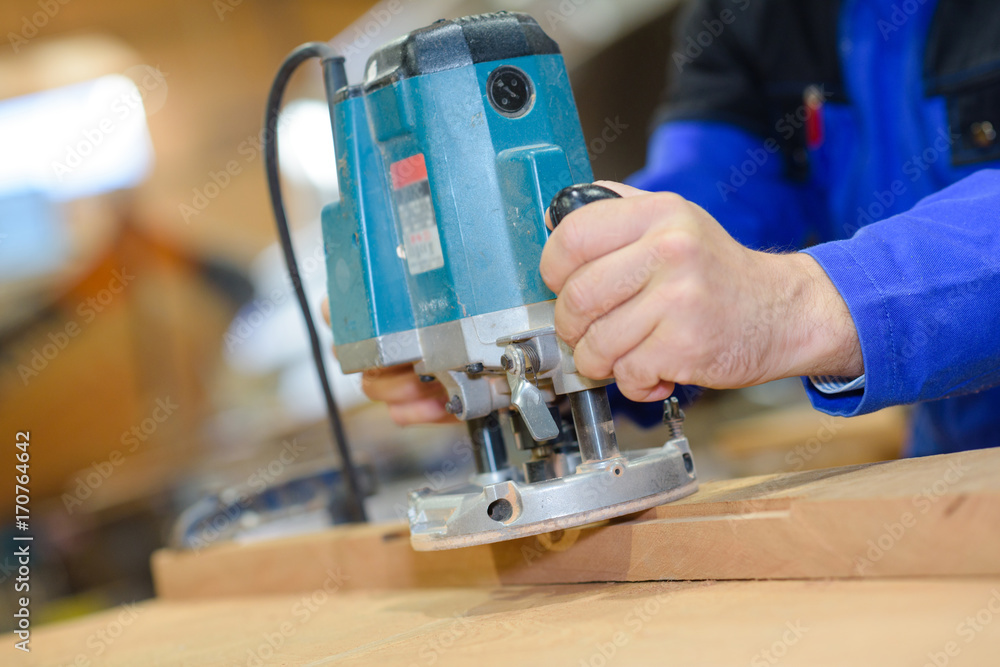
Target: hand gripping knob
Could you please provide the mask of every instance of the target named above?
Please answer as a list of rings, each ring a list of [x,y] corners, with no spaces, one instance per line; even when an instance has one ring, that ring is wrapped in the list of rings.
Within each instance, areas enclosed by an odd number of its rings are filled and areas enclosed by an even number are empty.
[[[575,184],[562,189],[552,199],[549,209],[549,217],[554,230],[566,215],[586,205],[600,200],[622,198],[619,194],[605,187],[594,184]]]

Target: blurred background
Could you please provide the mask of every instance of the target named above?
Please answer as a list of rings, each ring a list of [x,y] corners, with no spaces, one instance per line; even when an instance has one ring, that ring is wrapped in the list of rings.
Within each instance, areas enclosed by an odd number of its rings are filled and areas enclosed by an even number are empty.
[[[282,57],[301,42],[330,39],[347,56],[349,77],[358,80],[368,54],[391,39],[441,18],[505,9],[530,12],[564,50],[597,178],[622,180],[643,164],[650,119],[669,78],[672,26],[684,2],[672,0],[395,0],[378,4],[363,0],[52,0],[6,1],[0,8],[5,45],[0,46],[0,440],[11,462],[16,432],[30,430],[30,531],[35,537],[31,596],[36,624],[152,596],[148,559],[153,550],[185,538],[207,511],[234,507],[198,539],[253,539],[319,528],[338,518],[339,475],[304,330],[280,257],[264,177],[260,132],[265,96]],[[688,431],[702,480],[865,462],[897,457],[902,441],[904,415],[890,410],[846,422],[812,412],[797,379],[736,392],[707,392],[688,411]],[[394,427],[383,406],[365,401],[357,379],[335,372],[335,390],[346,413],[348,434],[369,485],[368,511],[373,520],[399,520],[408,488],[459,482],[473,470],[463,426]],[[318,213],[338,196],[332,142],[319,69],[304,66],[289,89],[280,138],[284,185],[299,258],[317,316],[326,287]],[[6,609],[13,597],[13,492],[0,495],[0,600]],[[644,429],[621,419],[618,440],[626,447],[651,446],[665,437],[659,428]],[[0,626],[9,631],[10,614],[2,611]]]

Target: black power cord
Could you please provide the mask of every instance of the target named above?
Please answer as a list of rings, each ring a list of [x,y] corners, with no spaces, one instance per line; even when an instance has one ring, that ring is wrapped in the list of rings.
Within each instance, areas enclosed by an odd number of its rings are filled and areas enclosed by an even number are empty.
[[[321,383],[334,442],[343,466],[343,477],[347,487],[348,514],[357,522],[366,521],[362,491],[357,470],[353,463],[342,422],[323,359],[320,341],[301,280],[281,193],[277,149],[277,124],[283,96],[289,80],[299,65],[312,58],[321,58],[328,94],[347,84],[343,58],[325,42],[311,42],[299,46],[286,57],[276,75],[268,96],[265,115],[263,140],[267,180],[274,214],[288,271],[307,327],[313,357]]]

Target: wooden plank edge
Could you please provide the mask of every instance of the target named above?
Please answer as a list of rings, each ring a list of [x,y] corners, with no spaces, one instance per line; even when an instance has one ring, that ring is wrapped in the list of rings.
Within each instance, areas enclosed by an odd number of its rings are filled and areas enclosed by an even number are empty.
[[[941,456],[710,483],[692,497],[639,514],[595,525],[485,546],[438,552],[413,552],[404,523],[338,527],[314,534],[268,542],[216,545],[199,552],[158,551],[151,562],[157,594],[167,600],[306,592],[336,583],[343,590],[575,583],[610,581],[783,579],[1000,575],[1000,450],[982,450]]]

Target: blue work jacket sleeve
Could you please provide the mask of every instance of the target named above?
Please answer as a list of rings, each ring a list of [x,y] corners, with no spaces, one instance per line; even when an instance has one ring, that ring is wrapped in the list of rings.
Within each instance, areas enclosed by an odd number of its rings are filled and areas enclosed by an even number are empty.
[[[865,387],[857,391],[825,396],[806,379],[805,386],[814,407],[830,414],[848,416],[868,413],[888,406],[969,394],[1000,384],[1000,170],[982,170],[924,199],[908,211],[864,227],[849,239],[824,243],[805,250],[820,263],[846,302],[857,328],[864,362]]]

